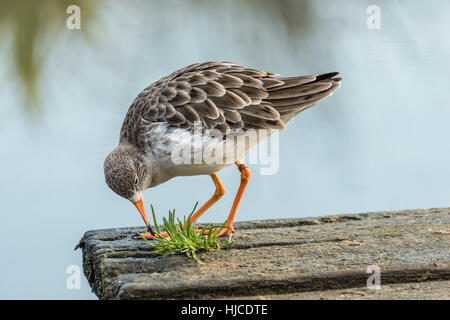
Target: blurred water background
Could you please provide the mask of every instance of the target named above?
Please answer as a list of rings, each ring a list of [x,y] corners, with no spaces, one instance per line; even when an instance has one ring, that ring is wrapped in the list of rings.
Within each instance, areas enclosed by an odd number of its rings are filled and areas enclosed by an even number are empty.
[[[0,298],[95,299],[83,275],[81,290],[69,290],[66,285],[68,265],[81,265],[81,252],[72,250],[84,232],[91,229],[142,225],[140,216],[130,203],[114,194],[105,184],[102,167],[105,156],[117,145],[121,123],[132,100],[144,87],[175,70],[195,62],[223,60],[288,76],[340,71],[344,79],[342,86],[335,95],[297,117],[280,136],[280,169],[276,175],[262,176],[255,170],[237,215],[237,220],[298,217],[360,212],[449,206],[450,184],[450,124],[450,101],[448,89],[450,38],[443,35],[450,31],[450,1],[435,0],[432,6],[422,1],[363,1],[359,0],[281,1],[97,1],[89,3],[51,0],[33,1],[0,1],[0,144],[0,235],[1,263]],[[208,176],[178,178],[146,192],[145,203],[155,205],[159,218],[173,208],[187,213],[198,199],[201,203],[210,197],[214,188]],[[228,194],[200,220],[220,222],[225,220],[239,182],[238,170],[232,167],[219,173]],[[66,29],[66,6],[77,3],[81,8],[81,30]],[[367,29],[367,7],[374,4],[381,8],[381,30]]]

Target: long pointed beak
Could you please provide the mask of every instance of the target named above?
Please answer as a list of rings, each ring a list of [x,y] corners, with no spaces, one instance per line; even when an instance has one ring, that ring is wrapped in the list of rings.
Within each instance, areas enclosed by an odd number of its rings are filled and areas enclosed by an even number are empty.
[[[138,210],[142,217],[149,231],[152,235],[156,235],[155,234],[149,222],[145,211],[143,202],[142,197],[141,199],[135,202],[134,203],[134,204]]]

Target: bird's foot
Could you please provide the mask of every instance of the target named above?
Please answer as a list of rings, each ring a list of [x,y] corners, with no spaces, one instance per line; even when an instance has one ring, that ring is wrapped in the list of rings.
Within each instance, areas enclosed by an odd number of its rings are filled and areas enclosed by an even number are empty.
[[[230,226],[225,226],[220,232],[218,228],[213,231],[215,232],[219,231],[216,235],[216,237],[218,237],[226,235],[230,233],[230,232],[233,233],[235,232],[235,230],[232,225]],[[207,230],[203,233],[206,234],[210,233],[209,232],[209,230]]]
[[[140,234],[140,237],[150,240],[154,239],[159,237],[159,235],[165,238],[165,239],[170,240],[170,237],[169,237],[167,232],[161,232],[163,233],[153,235],[149,233],[146,233]],[[218,233],[215,235],[218,237],[226,235],[231,232],[233,233],[236,231],[235,230],[232,225],[230,226],[226,226]],[[206,230],[202,233],[206,235],[209,233],[209,230]],[[203,231],[200,229],[196,229],[195,231],[199,233],[199,232]],[[217,231],[220,229],[216,229],[213,231]]]
[[[235,233],[235,230],[233,226],[231,224],[230,226],[226,226],[223,230],[221,230],[217,236],[221,236],[229,234],[231,231],[231,233]]]
[[[150,240],[157,238],[159,238],[159,235],[157,234],[153,235],[149,233],[142,233],[144,234],[140,234],[140,237]],[[160,235],[168,240],[170,240],[170,237],[168,237],[168,233],[166,232],[162,232]]]
[[[170,240],[170,238],[167,232],[161,232],[163,233],[153,235],[148,233],[140,234],[140,237],[150,240],[157,238],[159,238],[159,235],[164,238],[168,240]],[[196,229],[195,231],[199,233],[200,231],[201,233],[201,229]],[[206,234],[209,232],[205,231],[204,234]]]

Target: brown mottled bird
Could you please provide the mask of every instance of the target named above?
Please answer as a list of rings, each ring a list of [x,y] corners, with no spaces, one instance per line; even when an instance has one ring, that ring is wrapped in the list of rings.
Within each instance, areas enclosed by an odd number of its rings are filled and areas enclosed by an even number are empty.
[[[126,115],[120,134],[120,143],[107,157],[104,164],[104,171],[107,184],[113,191],[132,202],[138,209],[151,234],[143,234],[146,238],[151,239],[155,236],[146,215],[143,203],[144,191],[178,176],[210,175],[215,186],[215,191],[212,197],[192,215],[192,223],[224,195],[225,190],[216,173],[234,162],[241,174],[241,182],[223,230],[220,235],[233,231],[233,221],[251,173],[246,165],[239,161],[258,143],[276,130],[283,130],[286,123],[302,111],[313,106],[330,95],[339,88],[341,78],[336,78],[337,72],[313,76],[304,76],[281,78],[272,73],[246,68],[229,62],[207,62],[194,64],[177,71],[157,81],[143,90],[133,101]],[[257,138],[242,146],[237,143],[236,137],[255,133]],[[205,154],[209,154],[216,161],[211,161]],[[187,154],[182,156],[180,161],[180,150]],[[222,152],[230,149],[234,152]]]

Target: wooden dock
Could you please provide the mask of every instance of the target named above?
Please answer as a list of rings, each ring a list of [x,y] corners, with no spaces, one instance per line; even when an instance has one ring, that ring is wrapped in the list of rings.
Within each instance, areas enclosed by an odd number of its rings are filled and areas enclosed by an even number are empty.
[[[84,272],[95,294],[101,299],[450,299],[450,208],[435,209],[339,215],[311,218],[272,220],[239,222],[235,224],[236,233],[232,237],[233,244],[223,250],[198,254],[206,262],[202,265],[185,256],[155,257],[145,242],[136,236],[146,228],[127,228],[86,231],[78,246],[83,250],[83,264]],[[375,280],[367,281],[378,267],[381,290],[374,289]]]

